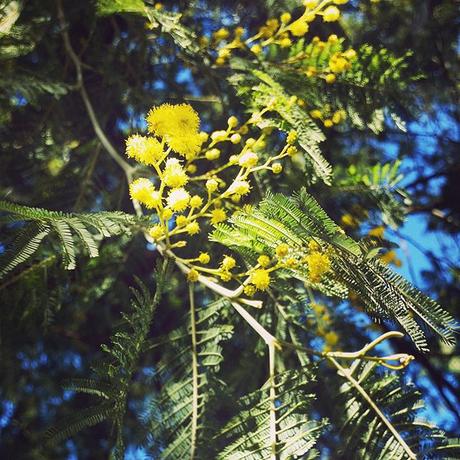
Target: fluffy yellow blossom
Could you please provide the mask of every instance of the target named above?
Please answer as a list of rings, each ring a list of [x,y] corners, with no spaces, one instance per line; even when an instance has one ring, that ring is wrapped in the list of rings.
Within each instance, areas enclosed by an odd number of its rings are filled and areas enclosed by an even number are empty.
[[[174,211],[179,212],[185,210],[188,206],[190,200],[190,196],[188,192],[183,188],[174,188],[170,193],[167,198],[167,203],[170,208]]]
[[[291,38],[285,37],[281,39],[279,43],[282,48],[287,48],[291,46],[292,44]]]
[[[297,37],[301,37],[305,35],[308,31],[309,30],[309,26],[307,22],[303,20],[298,20],[294,22],[289,26],[289,29],[293,35]]]
[[[256,288],[254,285],[250,284],[249,284],[244,287],[244,292],[247,296],[251,297],[255,294],[256,290]]]
[[[291,130],[288,134],[287,138],[286,140],[287,144],[292,145],[297,141],[298,135],[296,131],[295,130]]]
[[[201,149],[202,142],[200,134],[185,134],[185,132],[183,136],[168,136],[166,140],[168,144],[174,151],[183,156],[188,160],[193,160]]]
[[[262,51],[262,47],[258,44],[254,44],[256,45],[253,45],[250,49],[253,53],[257,55],[261,53]]]
[[[240,166],[248,168],[254,167],[257,163],[258,162],[258,158],[257,154],[251,151],[247,151],[241,155],[238,162]]]
[[[285,263],[286,267],[293,269],[297,267],[299,263],[297,259],[293,257],[289,257],[289,258],[285,260]]]
[[[288,12],[283,12],[280,17],[280,21],[284,24],[286,24],[290,22],[291,20],[291,14]]]
[[[248,181],[242,180],[237,180],[233,182],[233,183],[229,188],[229,193],[237,194],[241,196],[242,195],[246,195],[250,190],[250,185]]]
[[[384,237],[385,227],[383,226],[378,226],[374,228],[373,227],[370,231],[369,229],[368,235],[371,236],[381,239]]]
[[[187,217],[183,215],[178,215],[176,219],[176,225],[179,227],[181,227],[187,224],[188,221]]]
[[[188,104],[181,104],[175,105],[167,104],[163,104],[157,107],[153,107],[148,114],[146,119],[149,131],[158,136],[165,139],[169,146],[178,153],[192,159],[201,148],[202,139],[198,131],[200,122],[197,112]]]
[[[131,183],[129,187],[130,195],[132,200],[137,200],[142,203],[146,203],[149,202],[153,192],[156,192],[153,184],[149,179],[145,178],[138,178]]]
[[[155,240],[157,240],[164,236],[165,232],[165,228],[161,225],[155,225],[149,229],[149,235]]]
[[[207,190],[211,193],[215,192],[218,188],[219,184],[218,184],[217,180],[213,179],[208,179],[210,180],[207,180],[205,185]]]
[[[224,281],[227,282],[231,280],[232,279],[232,275],[229,271],[225,271],[225,270],[219,273],[220,278]]]
[[[260,266],[264,268],[266,268],[270,263],[270,257],[266,255],[262,255],[258,257],[257,261]]]
[[[126,153],[129,158],[132,158],[139,162],[147,165],[151,165],[158,161],[163,156],[163,150],[161,144],[157,139],[136,134],[129,137],[126,142]]]
[[[285,243],[281,243],[276,247],[275,252],[277,256],[277,257],[281,258],[286,256],[288,254],[289,250],[289,246]]]
[[[277,163],[273,163],[272,168],[273,173],[276,174],[280,174],[282,172],[283,168],[281,164],[282,163],[275,162]]]
[[[350,65],[348,61],[343,57],[336,55],[334,55],[330,58],[329,63],[329,67],[331,71],[335,73],[339,73],[343,72],[348,69]]]
[[[270,280],[270,275],[268,271],[262,268],[263,269],[258,269],[253,272],[250,277],[250,282],[254,285],[256,289],[261,290],[265,290],[269,287],[271,279]]]
[[[330,119],[325,119],[323,123],[326,128],[331,128],[333,125],[333,121]]]
[[[219,209],[213,209],[211,212],[211,222],[214,226],[215,225],[224,221],[228,218],[227,217],[225,210],[221,208],[217,208]]]
[[[198,260],[200,263],[205,265],[209,263],[210,261],[210,257],[208,253],[203,253],[202,251],[199,255]]]
[[[321,281],[322,276],[330,270],[331,266],[330,260],[328,256],[317,251],[313,251],[313,252],[307,255],[304,259],[308,266],[309,274],[309,279],[315,283]]]
[[[298,152],[298,151],[295,146],[290,146],[287,150],[287,154],[292,157],[293,156],[297,154]]]
[[[171,158],[166,161],[164,172],[164,182],[168,187],[174,188],[183,187],[188,181],[188,177],[179,160],[175,158]]]
[[[234,258],[230,256],[225,256],[221,264],[222,269],[226,271],[230,271],[231,270],[236,266],[236,262]]]
[[[357,55],[356,51],[353,49],[351,48],[342,53],[342,54],[346,59],[351,60],[355,59]]]
[[[329,6],[324,10],[323,15],[323,20],[326,22],[333,22],[338,20],[340,16],[340,12],[338,8],[334,6]]]
[[[192,268],[187,275],[187,277],[188,281],[193,282],[197,282],[199,278],[199,274],[197,270]]]
[[[198,233],[199,233],[200,229],[199,223],[195,221],[190,223],[185,227],[186,232],[190,235],[194,235]]]
[[[197,208],[201,207],[203,203],[203,199],[199,196],[197,195],[195,195],[191,197],[190,202],[190,207],[193,208]]]

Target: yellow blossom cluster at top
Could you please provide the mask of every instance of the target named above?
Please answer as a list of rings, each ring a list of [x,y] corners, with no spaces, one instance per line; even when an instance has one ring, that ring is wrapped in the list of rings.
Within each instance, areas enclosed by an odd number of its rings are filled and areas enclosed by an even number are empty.
[[[202,37],[201,45],[217,50],[216,65],[224,65],[229,58],[236,50],[249,51],[256,56],[261,55],[268,46],[278,46],[282,48],[290,48],[295,41],[305,36],[309,31],[310,25],[316,18],[321,17],[324,22],[333,22],[338,20],[341,14],[337,5],[343,5],[349,0],[306,0],[303,2],[305,9],[303,14],[294,20],[289,12],[282,13],[279,18],[270,18],[261,26],[256,34],[245,38],[246,32],[241,26],[236,27],[232,33],[227,28],[222,28],[213,33],[210,41],[207,37]],[[323,42],[319,37],[314,37],[304,52],[287,59],[284,63],[294,65],[319,55],[324,56],[327,46],[331,52],[327,67],[319,69],[311,65],[304,69],[298,69],[308,77],[318,76],[330,84],[335,82],[338,74],[342,73],[351,68],[351,63],[356,57],[356,52],[350,48],[342,53],[339,38],[334,34],[329,36],[327,42]]]

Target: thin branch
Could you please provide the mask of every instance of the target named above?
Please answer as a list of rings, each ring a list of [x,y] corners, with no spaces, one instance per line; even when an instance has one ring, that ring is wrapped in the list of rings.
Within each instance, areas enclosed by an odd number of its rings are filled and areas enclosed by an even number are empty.
[[[131,181],[134,168],[122,158],[105,134],[101,127],[85,87],[82,70],[82,62],[74,50],[71,44],[68,32],[61,0],[57,0],[58,17],[65,48],[67,53],[75,66],[77,78],[77,88],[80,93],[95,133],[101,143],[109,154],[123,170],[129,181]]]

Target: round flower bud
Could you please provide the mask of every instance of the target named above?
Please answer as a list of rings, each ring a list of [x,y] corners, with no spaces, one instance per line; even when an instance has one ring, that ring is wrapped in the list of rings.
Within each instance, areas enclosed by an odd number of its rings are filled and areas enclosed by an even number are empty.
[[[197,282],[199,278],[199,274],[197,270],[192,268],[187,275],[187,277],[188,281],[193,282]]]
[[[219,185],[216,179],[210,179],[206,181],[206,188],[210,194],[214,192],[218,189]]]
[[[191,197],[190,202],[190,207],[193,208],[197,208],[202,206],[203,201],[201,197],[197,195],[195,195]]]
[[[280,21],[284,24],[286,24],[290,22],[291,20],[291,14],[288,12],[283,12],[280,17]]]
[[[221,264],[221,268],[222,266],[223,270],[228,271],[232,269],[236,266],[236,262],[234,258],[230,256],[225,256]]]
[[[221,153],[219,149],[215,148],[211,149],[212,150],[207,151],[205,155],[207,159],[211,161],[215,160],[219,158]]]
[[[230,137],[230,141],[234,144],[239,144],[237,143],[241,142],[241,135],[237,133],[235,133]]]
[[[247,296],[251,297],[255,294],[256,290],[256,288],[254,285],[250,284],[249,284],[244,287],[244,292]]]
[[[276,247],[275,251],[277,256],[281,258],[286,256],[288,254],[289,250],[289,246],[285,243],[282,243]]]
[[[269,264],[270,266],[270,257],[269,257],[266,255],[261,255],[257,260],[258,263],[261,267],[266,268]]]
[[[187,223],[186,229],[185,227],[187,233],[191,235],[195,235],[195,234],[199,233],[200,229],[199,223],[195,221],[188,224]]]
[[[256,165],[258,161],[258,155],[251,151],[247,151],[240,156],[239,161],[239,165],[246,168],[250,168]]]
[[[199,254],[198,260],[199,262],[204,265],[208,264],[210,261],[210,257],[208,253],[203,253],[203,252]]]
[[[282,172],[283,168],[281,164],[279,163],[273,163],[272,168],[273,173],[276,174],[280,174]]]
[[[332,72],[331,74],[327,74],[325,78],[325,81],[329,84],[331,84],[335,82],[336,81],[336,77]]]
[[[325,119],[323,123],[326,128],[331,128],[333,125],[333,121],[330,119]]]
[[[230,128],[234,128],[235,127],[239,124],[239,121],[236,116],[232,116],[228,118],[227,123]]]
[[[338,20],[340,16],[340,12],[338,8],[334,6],[329,6],[324,10],[323,15],[323,21],[326,22],[333,22]]]

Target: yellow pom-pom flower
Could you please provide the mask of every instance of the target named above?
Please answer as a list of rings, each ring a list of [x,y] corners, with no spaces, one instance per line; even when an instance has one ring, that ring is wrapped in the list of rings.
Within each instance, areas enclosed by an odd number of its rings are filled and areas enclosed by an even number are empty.
[[[200,229],[199,223],[195,221],[188,224],[187,225],[185,229],[189,235],[194,235],[198,233],[199,233]]]
[[[250,168],[255,166],[258,162],[258,158],[257,154],[251,151],[247,151],[240,156],[239,161],[239,165],[246,168]]]
[[[283,24],[286,24],[290,22],[291,20],[291,14],[289,12],[285,12],[281,14],[280,19]]]
[[[282,258],[286,256],[288,254],[289,250],[289,246],[285,243],[281,243],[276,247],[275,252],[277,256],[277,257]]]
[[[183,187],[188,181],[188,177],[185,171],[177,158],[171,158],[167,160],[164,171],[164,181],[167,186],[174,188]]]
[[[147,165],[151,165],[160,160],[163,155],[163,150],[160,142],[154,138],[135,134],[129,137],[126,142],[126,153],[129,158],[132,158],[139,162]]]
[[[167,203],[171,210],[179,212],[185,210],[188,206],[190,200],[190,196],[188,192],[183,188],[174,188],[170,193],[167,199]]]
[[[188,221],[187,217],[183,215],[178,215],[176,219],[176,225],[179,227],[181,227],[187,224]]]
[[[215,225],[224,221],[227,219],[227,215],[224,209],[220,208],[216,209],[211,210],[211,222],[214,226]]]
[[[331,268],[331,264],[330,260],[328,256],[317,251],[315,251],[305,256],[305,259],[304,259],[308,266],[309,274],[309,280],[315,283],[320,281],[324,274],[328,272]]]
[[[193,268],[192,268],[187,275],[187,280],[191,282],[197,282],[199,278],[199,274],[197,270]]]
[[[191,197],[190,202],[190,207],[193,208],[197,208],[201,207],[203,203],[203,199],[199,196],[197,195],[195,195]]]
[[[155,225],[149,229],[149,235],[155,240],[159,240],[165,234],[165,230],[163,226],[161,225]]]
[[[216,191],[219,185],[216,179],[210,179],[206,181],[206,188],[208,191],[208,192],[212,193]]]
[[[142,203],[148,202],[152,194],[155,190],[153,183],[149,179],[145,178],[138,178],[131,183],[129,187],[130,196],[132,200],[137,200]]]
[[[282,172],[283,168],[281,164],[282,163],[273,163],[272,168],[273,173],[276,174],[280,174]]]
[[[270,275],[268,271],[262,268],[263,269],[258,269],[253,272],[250,277],[250,282],[254,285],[256,289],[261,290],[265,290],[269,287],[271,279],[270,280]]]
[[[338,20],[340,16],[340,11],[337,7],[333,6],[329,6],[324,10],[323,14],[323,18],[324,22],[333,22]]]
[[[189,159],[193,158],[199,152],[202,142],[202,138],[198,131],[200,122],[198,115],[194,109],[188,104],[181,104],[175,105],[167,104],[163,104],[159,106],[152,108],[146,119],[149,131],[158,136],[165,139],[168,144],[173,150]]]
[[[250,190],[250,185],[248,181],[242,180],[237,180],[233,182],[233,183],[229,188],[229,193],[234,194],[241,195],[239,196],[246,195]]]
[[[234,258],[230,256],[225,256],[221,264],[222,269],[226,271],[230,271],[231,270],[236,266],[236,262]]]
[[[257,261],[260,266],[264,268],[265,268],[270,265],[270,257],[266,255],[262,255],[258,257]]]
[[[167,104],[163,104],[157,107],[153,107],[148,114],[146,120],[148,124],[148,128],[150,132],[160,137],[165,138],[169,136],[177,136],[181,137],[185,134],[196,134],[198,133],[200,121],[197,112],[188,104],[181,104],[175,105]]]
[[[244,292],[247,296],[251,297],[255,294],[256,290],[256,288],[254,285],[250,284],[249,284],[244,287]]]
[[[294,22],[289,26],[289,29],[293,35],[297,37],[301,37],[305,35],[308,31],[309,30],[309,26],[307,22],[302,20],[298,20]]]
[[[205,265],[209,263],[210,261],[210,257],[208,253],[203,253],[203,252],[199,254],[198,260],[200,263]]]
[[[381,239],[384,237],[385,227],[383,226],[378,226],[374,228],[370,230],[369,229],[368,235],[374,237]]]

